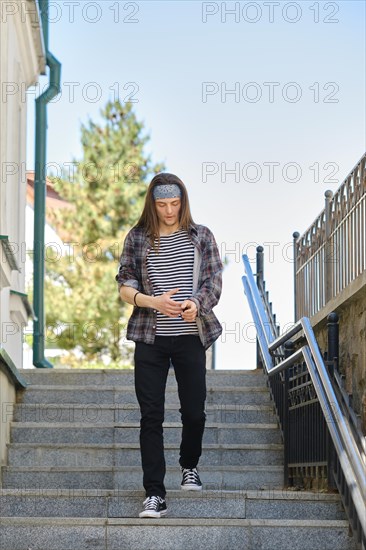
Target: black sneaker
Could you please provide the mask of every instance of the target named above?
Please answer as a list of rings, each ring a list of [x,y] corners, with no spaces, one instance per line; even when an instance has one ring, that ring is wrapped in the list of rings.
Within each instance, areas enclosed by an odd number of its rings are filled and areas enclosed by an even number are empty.
[[[166,515],[167,511],[166,501],[162,498],[158,496],[151,496],[146,498],[146,499],[143,503],[144,509],[139,515],[140,518],[146,518],[144,517],[155,518],[160,518],[165,515]]]
[[[188,490],[197,491],[202,490],[202,484],[196,468],[191,469],[181,468],[183,479],[182,477],[181,488],[183,490]]]

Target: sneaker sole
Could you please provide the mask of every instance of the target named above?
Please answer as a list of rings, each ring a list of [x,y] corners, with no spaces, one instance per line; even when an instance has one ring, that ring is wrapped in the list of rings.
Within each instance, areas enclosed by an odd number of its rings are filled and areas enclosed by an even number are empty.
[[[187,491],[200,491],[202,490],[202,486],[190,485],[181,485],[181,489]]]
[[[139,515],[140,518],[160,518],[166,515],[167,514],[167,510],[164,510],[160,512],[146,511],[141,512]]]

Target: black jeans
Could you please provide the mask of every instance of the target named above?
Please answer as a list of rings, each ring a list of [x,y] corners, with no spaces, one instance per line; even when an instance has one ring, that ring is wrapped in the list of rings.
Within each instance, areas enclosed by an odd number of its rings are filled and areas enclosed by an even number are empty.
[[[143,476],[143,483],[147,496],[160,496],[164,498],[166,493],[164,482],[166,469],[164,453],[163,432],[165,393],[166,383],[171,359],[175,371],[181,408],[182,434],[179,463],[183,468],[193,468],[197,466],[202,450],[202,440],[206,417],[204,407],[206,396],[206,354],[199,337],[195,335],[184,335],[180,336],[156,336],[154,345],[137,342],[134,355],[135,363],[135,389],[141,412],[140,433],[140,441]]]

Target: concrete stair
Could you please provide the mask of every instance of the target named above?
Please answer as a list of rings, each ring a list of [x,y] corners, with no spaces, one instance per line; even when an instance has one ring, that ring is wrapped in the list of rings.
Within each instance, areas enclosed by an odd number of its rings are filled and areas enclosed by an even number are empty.
[[[176,385],[173,372],[169,374],[164,432],[167,467],[166,477],[168,516],[160,520],[138,519],[144,497],[139,446],[139,412],[133,388],[133,372],[124,370],[22,370],[29,385],[26,390],[18,392],[8,451],[8,464],[2,468],[2,488],[0,492],[0,550],[168,549],[172,550],[207,549],[294,550],[350,550],[356,548],[338,495],[300,491],[283,490],[283,447],[262,371],[207,371],[207,420],[199,471],[205,489],[199,493],[179,491],[181,477],[178,462],[181,427]]]

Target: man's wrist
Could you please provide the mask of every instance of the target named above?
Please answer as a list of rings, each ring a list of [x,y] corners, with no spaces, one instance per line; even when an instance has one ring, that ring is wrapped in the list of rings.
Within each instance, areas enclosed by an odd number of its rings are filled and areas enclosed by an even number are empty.
[[[155,296],[151,296],[138,292],[135,300],[134,301],[138,308],[139,307],[145,307],[154,309],[155,307]]]
[[[200,305],[199,301],[195,298],[194,297],[190,297],[188,300],[193,302],[194,303],[195,303],[197,310],[197,316],[201,315],[200,314]]]

